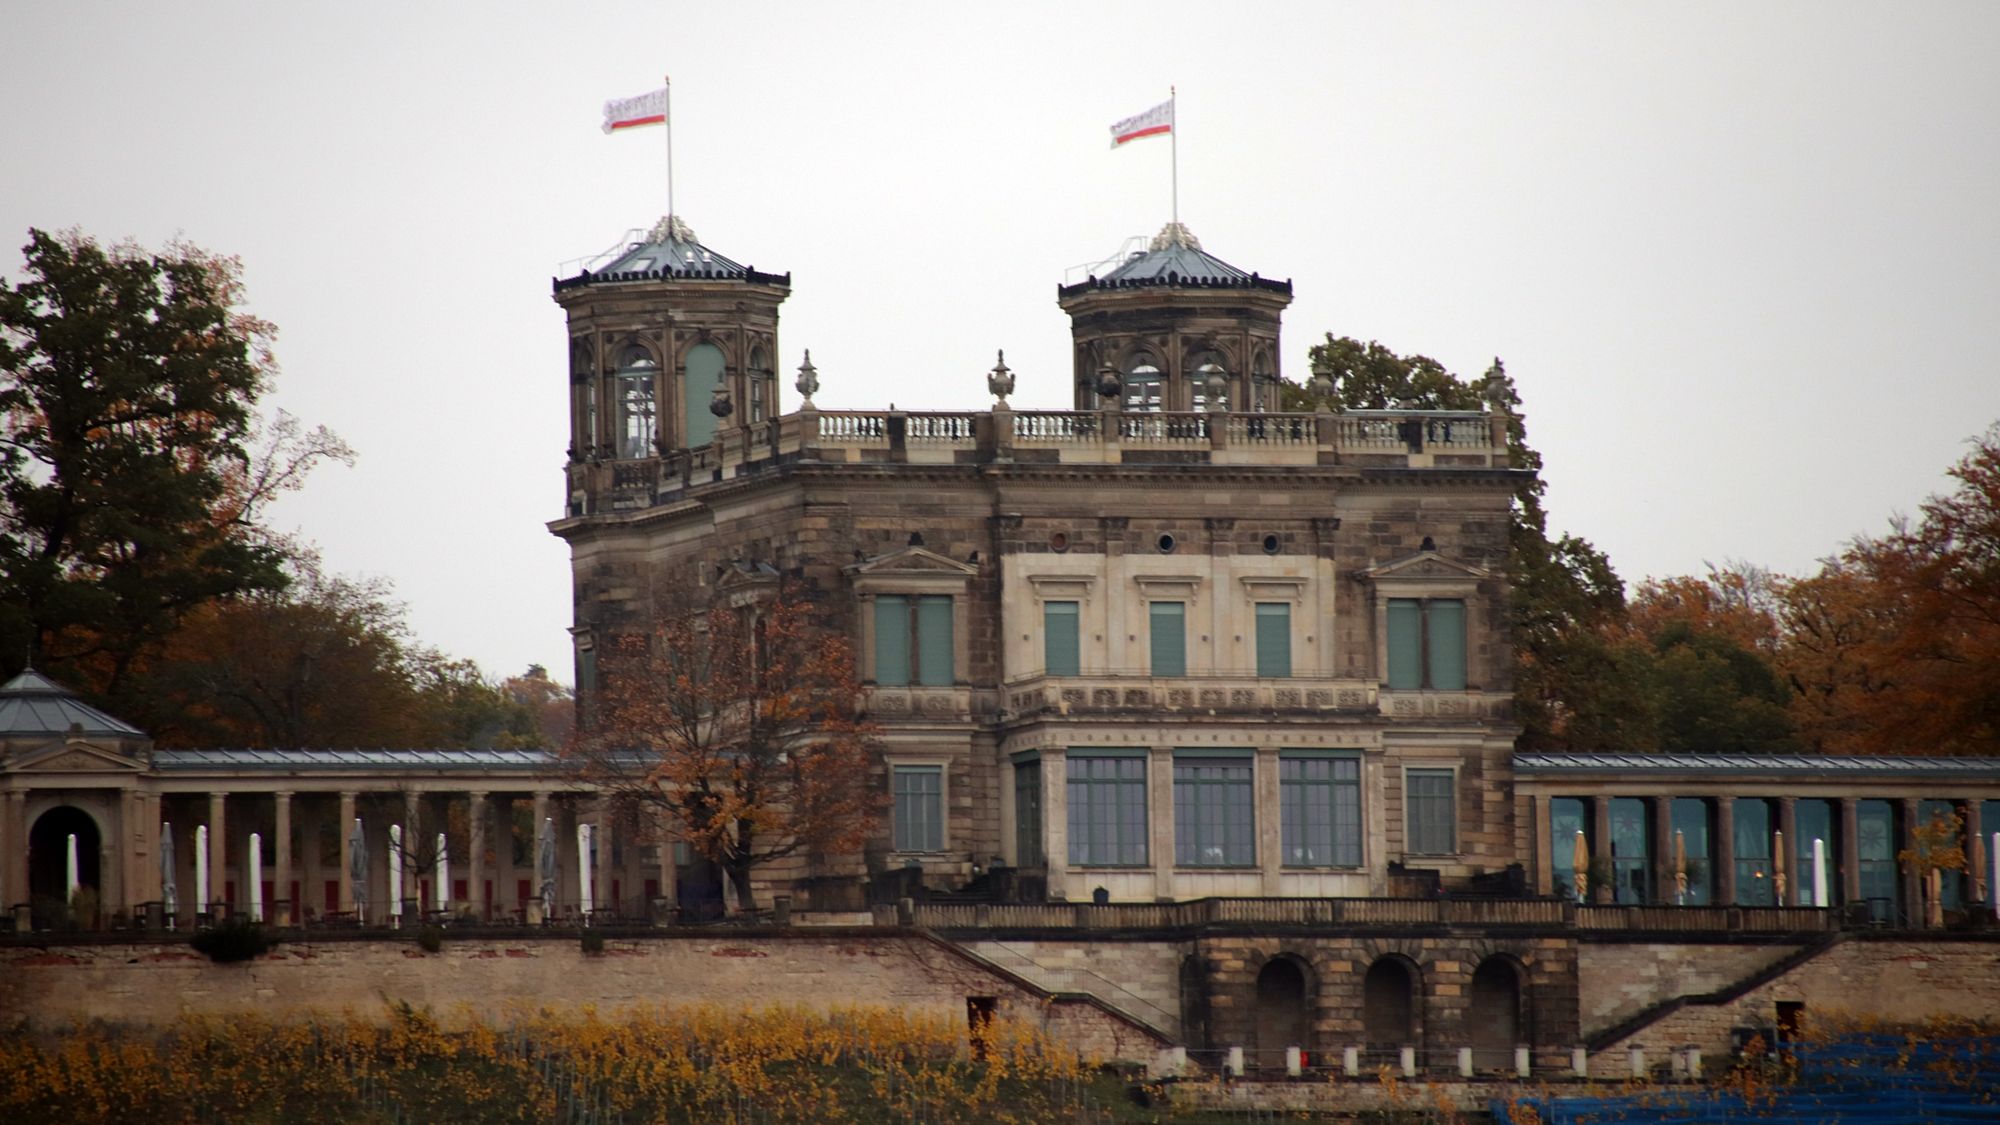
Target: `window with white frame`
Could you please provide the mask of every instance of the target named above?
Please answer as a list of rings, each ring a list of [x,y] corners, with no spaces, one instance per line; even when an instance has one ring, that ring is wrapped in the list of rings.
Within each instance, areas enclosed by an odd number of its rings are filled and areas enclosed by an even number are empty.
[[[893,812],[893,847],[900,852],[935,852],[943,850],[943,767],[939,765],[893,765],[892,770]]]
[[[1067,759],[1068,863],[1083,866],[1140,866],[1148,863],[1146,753],[1142,750],[1115,754],[1071,752]]]
[[[1281,834],[1285,865],[1299,867],[1357,867],[1362,865],[1362,831],[1359,756],[1350,754],[1301,753],[1280,755]]]
[[[1449,768],[1412,768],[1405,770],[1405,799],[1407,826],[1406,853],[1414,855],[1451,855],[1457,852],[1456,823],[1455,773]]]

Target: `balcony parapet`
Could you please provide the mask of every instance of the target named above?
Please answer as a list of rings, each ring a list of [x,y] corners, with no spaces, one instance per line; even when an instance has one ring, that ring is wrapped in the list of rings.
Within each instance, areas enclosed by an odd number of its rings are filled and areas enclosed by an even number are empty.
[[[1179,902],[1139,903],[914,904],[914,924],[942,930],[1183,930],[1211,927],[1259,928],[1299,926],[1321,928],[1495,927],[1593,933],[1797,935],[1840,931],[1843,923],[1837,910],[1803,907],[1579,906],[1567,900],[1547,898],[1487,899],[1305,898],[1210,898]]]
[[[1361,467],[1491,469],[1508,467],[1505,415],[1475,411],[1379,410],[1338,413],[1128,412],[1113,410],[855,411],[806,409],[774,419],[726,426],[705,446],[631,459],[615,458],[609,449],[571,450],[565,507],[570,517],[642,509],[661,503],[661,497],[783,463],[1050,464],[1102,465],[1175,463],[1243,466],[1346,465]]]
[[[1129,711],[1188,715],[1298,711],[1374,714],[1378,709],[1378,685],[1367,681],[1295,678],[1285,679],[1213,675],[1208,676],[1156,677],[1143,675],[1089,674],[1078,676],[1030,676],[1003,684],[1004,707],[1012,714],[1093,714]]]

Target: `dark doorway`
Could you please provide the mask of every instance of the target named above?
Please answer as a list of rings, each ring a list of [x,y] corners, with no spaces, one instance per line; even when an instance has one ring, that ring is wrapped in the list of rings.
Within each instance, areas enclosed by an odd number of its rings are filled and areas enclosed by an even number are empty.
[[[1415,1011],[1415,977],[1409,964],[1398,957],[1385,957],[1372,964],[1364,980],[1364,1034],[1370,1051],[1393,1050],[1406,1045],[1416,1046]]]
[[[990,996],[967,996],[966,1003],[969,1036],[974,1060],[984,1061],[989,1057],[989,1035],[997,1008],[997,998]]]
[[[726,912],[723,894],[723,872],[719,866],[699,853],[691,854],[689,862],[678,866],[676,879],[677,901],[681,919],[690,922],[714,921],[723,918]]]
[[[73,834],[77,837],[78,885],[101,892],[100,863],[100,835],[94,819],[82,810],[71,806],[58,806],[42,814],[33,825],[29,838],[29,877],[30,899],[37,927],[48,928],[69,924],[91,925],[96,919],[69,919],[67,896],[67,859],[68,837]]]
[[[1469,1037],[1476,1067],[1483,1070],[1508,1068],[1512,1066],[1513,1049],[1524,1041],[1521,1013],[1522,988],[1518,968],[1506,958],[1495,956],[1483,961],[1475,971],[1471,984]]]
[[[1284,1069],[1286,1048],[1294,1046],[1306,1049],[1308,1032],[1305,973],[1295,960],[1280,957],[1266,964],[1257,977],[1256,1039],[1258,1067],[1278,1071]]]
[[[1803,1030],[1805,1003],[1801,1001],[1781,1001],[1776,1004],[1777,1021],[1776,1034],[1779,1042],[1790,1043],[1799,1039]]]
[[[1205,1050],[1209,1048],[1209,1009],[1203,957],[1190,955],[1182,959],[1179,972],[1179,991],[1182,1043],[1191,1050]]]

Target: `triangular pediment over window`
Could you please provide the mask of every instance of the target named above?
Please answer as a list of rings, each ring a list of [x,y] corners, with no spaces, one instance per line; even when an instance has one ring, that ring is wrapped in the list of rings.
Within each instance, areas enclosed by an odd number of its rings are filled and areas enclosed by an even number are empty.
[[[978,573],[977,567],[954,560],[919,546],[910,546],[900,550],[861,561],[845,568],[851,575],[910,574],[942,574],[970,578]]]
[[[1476,581],[1490,577],[1490,571],[1451,559],[1434,550],[1427,550],[1362,571],[1360,577],[1374,581],[1393,580],[1407,580]]]
[[[47,744],[15,755],[0,770],[17,773],[132,773],[144,771],[144,763],[114,751],[80,741],[66,741]]]

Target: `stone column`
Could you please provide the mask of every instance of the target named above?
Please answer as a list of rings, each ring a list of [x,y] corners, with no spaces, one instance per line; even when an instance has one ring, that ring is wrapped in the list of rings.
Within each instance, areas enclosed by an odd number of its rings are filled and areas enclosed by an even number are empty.
[[[1154,893],[1156,901],[1170,901],[1174,898],[1175,834],[1174,813],[1174,761],[1172,747],[1153,746],[1149,751],[1147,774],[1148,836],[1148,856],[1154,872]]]
[[[6,792],[4,805],[0,805],[0,908],[11,910],[14,905],[26,902],[28,895],[27,841],[29,829],[25,822],[25,791],[17,789]]]
[[[212,903],[201,904],[200,908],[206,912],[214,902],[221,902],[225,899],[226,869],[226,792],[211,792],[209,796],[208,847],[209,890]]]
[[[1057,901],[1068,899],[1067,802],[1067,779],[1066,750],[1059,748],[1044,748],[1041,753],[1044,852],[1046,865],[1046,885],[1048,898]]]
[[[1554,850],[1551,799],[1548,795],[1538,794],[1532,797],[1533,834],[1534,848],[1532,869],[1534,873],[1533,893],[1547,897],[1555,892],[1553,874]]]
[[[1990,855],[1985,859],[1989,870],[1979,871],[1974,862],[1973,841],[1982,840],[1990,851],[1990,842],[1983,834],[1986,830],[1982,824],[1980,800],[1974,799],[1959,802],[1964,820],[1964,840],[1966,867],[1964,884],[1966,889],[1966,906],[1974,905],[1971,894],[1979,884],[1986,884],[1987,897],[1982,903],[1991,903],[1995,889],[1991,886]]]
[[[143,830],[143,802],[136,791],[128,788],[118,792],[118,820],[114,831],[106,842],[110,853],[106,858],[117,867],[119,885],[115,890],[104,888],[101,903],[107,918],[113,910],[122,910],[133,917],[139,904],[150,898],[144,892],[144,872],[147,859],[153,854],[151,841]],[[111,870],[108,866],[100,869],[107,874]]]
[[[302,904],[293,902],[290,890],[293,864],[291,803],[293,794],[287,791],[273,793],[274,809],[274,896],[277,901],[275,917],[279,926],[292,925],[302,914]]]
[[[422,906],[417,900],[416,890],[423,872],[415,861],[419,855],[426,854],[421,823],[421,794],[412,790],[404,793],[402,885],[395,892],[404,900],[405,924],[409,924],[411,913],[421,914]]]
[[[542,870],[549,861],[545,856],[544,837],[544,825],[549,815],[550,792],[546,791],[537,791],[532,794],[531,849],[530,895],[527,922],[538,925],[547,922],[542,904]]]
[[[491,917],[491,899],[485,892],[485,882],[489,874],[486,859],[488,835],[487,823],[489,815],[488,793],[484,791],[473,791],[468,794],[468,850],[470,854],[467,858],[468,904],[476,918],[485,920]]]
[[[656,811],[660,878],[660,895],[665,900],[669,918],[678,905],[677,866],[675,859],[676,847],[670,830],[671,812],[663,808]]]
[[[1711,863],[1713,867],[1713,904],[1727,906],[1736,905],[1736,870],[1734,847],[1733,797],[1720,796],[1715,799],[1715,837],[1711,842]]]
[[[320,842],[324,817],[324,801],[309,793],[301,806],[298,827],[300,850],[295,860],[299,869],[300,890],[299,901],[293,905],[295,921],[303,923],[309,911],[317,912],[324,900],[320,853]]]
[[[1924,880],[1914,863],[1904,864],[1897,861],[1902,893],[1902,914],[1911,928],[1924,926],[1926,920],[1925,909]],[[1900,831],[1892,850],[1898,853],[1916,848],[1915,831],[1921,825],[1920,802],[1917,797],[1904,797],[1899,802]]]
[[[1283,843],[1281,818],[1282,814],[1281,763],[1278,746],[1262,746],[1257,749],[1253,786],[1257,857],[1261,870],[1261,894],[1276,897],[1282,893]]]
[[[1780,797],[1778,801],[1778,831],[1782,833],[1786,854],[1783,858],[1785,866],[1781,869],[1785,879],[1785,892],[1782,899],[1773,899],[1778,906],[1793,905],[1801,901],[1801,889],[1798,885],[1799,857],[1798,851],[1799,843],[1796,819],[1796,797]],[[1773,875],[1780,874],[1779,857],[1773,855]],[[1806,841],[1806,847],[1810,849],[1810,842]]]
[[[341,912],[353,912],[355,908],[352,868],[351,838],[354,824],[357,793],[350,791],[343,791],[338,794],[338,811],[339,869],[337,873],[338,889],[337,904]]]
[[[1610,809],[1610,797],[1601,795],[1590,798],[1592,822],[1592,843],[1591,854],[1593,865],[1615,871],[1615,864],[1612,860]],[[1616,902],[1614,888],[1610,879],[1600,879],[1592,872],[1589,880],[1591,901],[1600,904]],[[1595,863],[1600,858],[1604,860],[1604,864]]]
[[[1858,812],[1859,798],[1844,797],[1839,800],[1840,820],[1837,857],[1831,857],[1837,865],[1834,880],[1840,902],[1844,904],[1862,901],[1860,886],[1858,841]]]
[[[1672,905],[1676,900],[1673,855],[1672,795],[1647,797],[1651,814],[1651,865],[1653,877],[1653,889],[1652,902]]]

